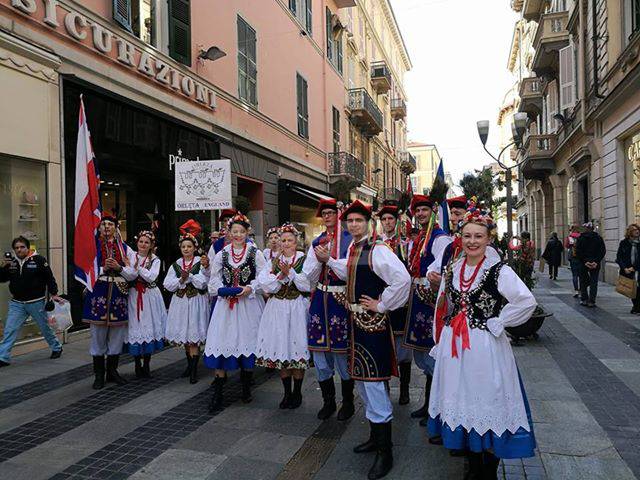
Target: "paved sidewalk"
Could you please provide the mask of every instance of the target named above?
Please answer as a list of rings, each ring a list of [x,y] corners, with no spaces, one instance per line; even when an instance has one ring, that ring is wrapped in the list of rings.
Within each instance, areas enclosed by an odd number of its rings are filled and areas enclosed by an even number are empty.
[[[314,417],[322,402],[313,370],[305,378],[303,407],[294,411],[278,410],[282,386],[276,375],[257,374],[253,403],[241,404],[237,376],[227,382],[226,408],[217,415],[207,414],[211,375],[203,368],[200,382],[194,386],[179,377],[185,359],[180,349],[168,349],[152,358],[152,380],[134,380],[133,365],[124,358],[121,371],[130,381],[129,385],[93,391],[87,344],[86,338],[64,346],[63,358],[50,361],[46,350],[15,357],[13,365],[0,371],[0,479],[20,480],[100,478],[121,479],[245,479],[364,479],[373,457],[351,453],[352,446],[368,437],[368,427],[360,406],[350,422],[320,422]],[[610,286],[602,285],[597,309],[581,308],[573,298],[568,273],[564,268],[557,283],[542,277],[535,293],[540,303],[554,316],[547,318],[538,338],[514,349],[532,408],[539,455],[524,461],[508,461],[500,467],[502,479],[640,479],[640,334],[640,317],[628,314],[631,302],[617,295]],[[411,405],[397,406],[397,381],[393,381],[395,466],[388,478],[401,480],[429,478],[462,479],[464,459],[450,457],[443,448],[428,444],[425,432],[408,414],[422,403],[424,378],[414,369]]]

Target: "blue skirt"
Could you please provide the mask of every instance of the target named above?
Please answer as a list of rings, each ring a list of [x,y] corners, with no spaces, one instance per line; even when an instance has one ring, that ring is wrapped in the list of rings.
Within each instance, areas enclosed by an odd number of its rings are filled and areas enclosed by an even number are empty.
[[[245,370],[251,370],[255,367],[256,359],[256,355],[252,354],[248,357],[242,355],[239,357],[232,356],[228,357],[220,356],[204,356],[203,361],[206,367],[213,369],[229,371],[234,371],[241,368]]]
[[[132,344],[125,344],[123,351],[127,352],[133,356],[139,356],[151,354],[164,348],[164,344],[163,340],[155,340],[151,342],[136,343]]]
[[[429,417],[427,427],[430,437],[441,436],[445,448],[452,450],[466,450],[478,453],[485,451],[491,451],[496,457],[506,459],[526,458],[535,456],[534,450],[536,445],[530,408],[520,375],[518,376],[530,430],[528,431],[521,427],[514,433],[506,431],[500,436],[489,430],[483,435],[479,435],[475,430],[467,431],[463,426],[459,426],[454,430],[442,422],[439,416],[435,418]]]

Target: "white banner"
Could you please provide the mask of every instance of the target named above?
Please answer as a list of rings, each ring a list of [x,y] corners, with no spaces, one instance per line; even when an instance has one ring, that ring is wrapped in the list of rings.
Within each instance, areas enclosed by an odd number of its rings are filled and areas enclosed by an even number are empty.
[[[211,210],[232,208],[231,177],[231,162],[228,158],[220,160],[209,160],[178,162],[174,164],[175,178],[175,211],[201,210]]]

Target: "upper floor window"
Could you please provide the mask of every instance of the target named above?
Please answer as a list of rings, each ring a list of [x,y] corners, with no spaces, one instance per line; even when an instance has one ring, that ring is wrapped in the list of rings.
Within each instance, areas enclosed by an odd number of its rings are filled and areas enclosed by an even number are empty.
[[[297,123],[298,135],[309,140],[309,130],[308,107],[308,88],[307,81],[300,74],[296,74],[296,81],[297,103]]]
[[[625,45],[628,43],[630,38],[640,30],[640,0],[624,0],[624,33]]]
[[[333,152],[340,152],[340,111],[336,107],[332,107],[332,120],[333,142]]]
[[[326,20],[327,58],[336,68],[341,75],[343,72],[343,53],[342,30],[338,16],[332,13],[328,7],[326,9]]]
[[[256,31],[246,22],[239,16],[237,17],[238,45],[238,97],[243,100],[252,105],[257,107],[257,83],[256,40]]]
[[[290,10],[309,35],[312,35],[312,0],[289,0],[289,8]]]

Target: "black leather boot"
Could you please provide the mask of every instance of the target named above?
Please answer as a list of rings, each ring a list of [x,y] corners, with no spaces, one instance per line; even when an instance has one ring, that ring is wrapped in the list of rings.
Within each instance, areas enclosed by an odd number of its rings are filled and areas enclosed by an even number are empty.
[[[143,378],[143,375],[142,360],[141,356],[134,356],[135,368],[135,377],[139,379],[139,378]]]
[[[143,357],[142,374],[143,378],[151,378],[150,371],[150,364],[151,354],[145,354]]]
[[[190,380],[190,384],[194,384],[198,382],[198,364],[200,356],[201,355],[196,355],[191,357],[191,363]]]
[[[303,379],[295,379],[295,377],[293,381],[294,385],[293,392],[291,396],[288,408],[293,410],[301,406],[302,400],[302,395],[301,390],[303,382]]]
[[[399,364],[400,381],[400,386],[399,405],[407,405],[410,401],[409,389],[411,377],[411,370],[412,366],[411,362],[405,362]]]
[[[214,392],[209,404],[209,413],[214,413],[222,409],[223,405],[223,394],[224,378],[216,376],[213,382]]]
[[[123,385],[128,384],[126,380],[120,376],[117,370],[119,361],[119,355],[107,355],[106,382],[112,382],[118,385]]]
[[[244,403],[249,403],[253,400],[251,392],[251,388],[253,377],[253,371],[246,370],[242,370],[241,372],[242,394],[241,398]]]
[[[482,480],[498,480],[498,475],[497,471],[499,466],[500,459],[493,454],[489,452],[483,452]]]
[[[419,409],[411,413],[411,418],[422,418],[427,417],[428,413],[429,399],[432,380],[432,375],[427,375],[425,386],[425,398],[423,406]]]
[[[187,366],[186,368],[181,375],[181,378],[186,378],[190,377],[191,373],[191,368],[192,364],[191,360],[191,356],[185,351],[185,354],[187,362]]]
[[[291,397],[292,389],[292,377],[286,377],[281,379],[283,386],[284,394],[279,406],[280,409],[288,409]]]
[[[370,432],[369,439],[365,442],[354,447],[353,450],[354,453],[367,453],[376,451],[377,445],[375,440],[374,429],[374,424],[371,422],[369,422],[370,428]]]
[[[326,420],[336,411],[337,407],[335,400],[335,386],[333,378],[329,378],[329,379],[319,382],[322,394],[323,400],[323,406],[317,414],[317,418],[321,420]]]
[[[354,380],[350,379],[350,380],[341,380],[342,403],[341,407],[336,418],[340,421],[344,421],[352,417],[355,412],[354,401]]]
[[[376,457],[368,475],[368,480],[376,480],[385,477],[393,467],[392,443],[391,438],[391,420],[390,422],[378,424],[372,424],[376,446]]]
[[[92,388],[96,390],[102,389],[105,385],[105,361],[104,356],[93,356],[93,367],[95,378]]]

